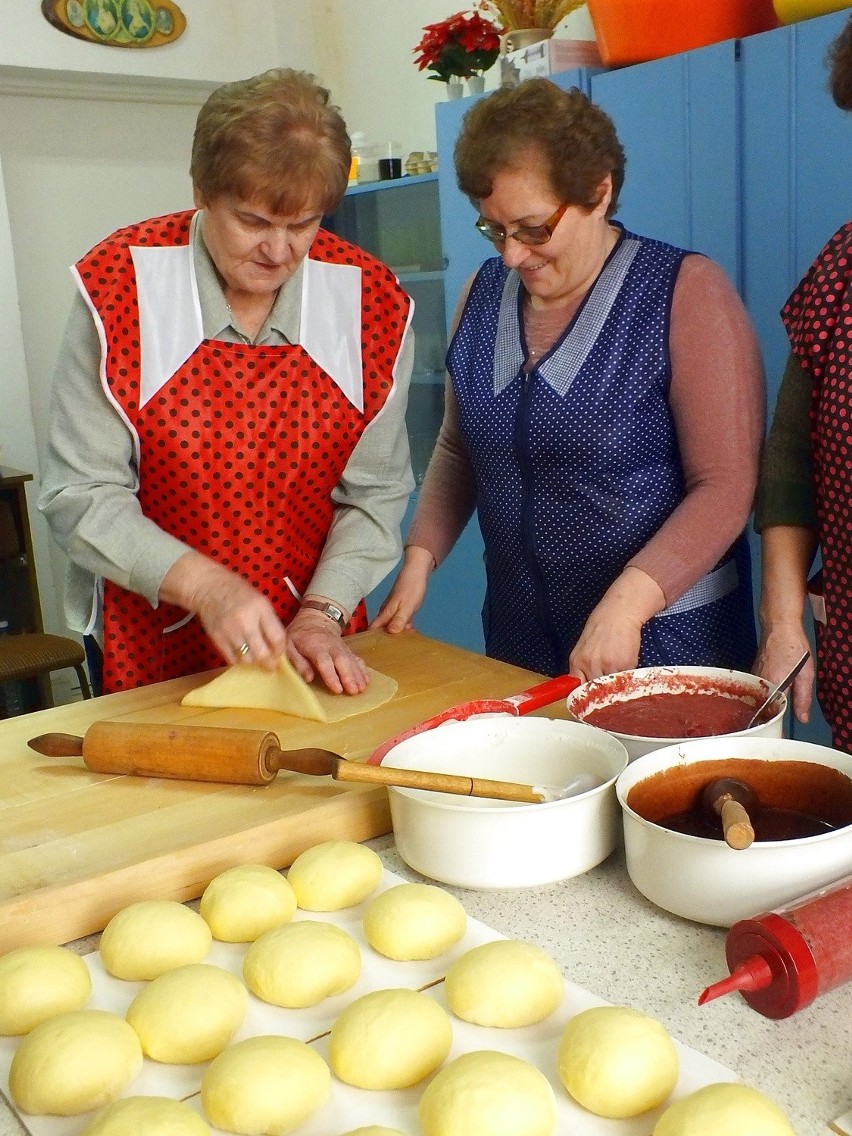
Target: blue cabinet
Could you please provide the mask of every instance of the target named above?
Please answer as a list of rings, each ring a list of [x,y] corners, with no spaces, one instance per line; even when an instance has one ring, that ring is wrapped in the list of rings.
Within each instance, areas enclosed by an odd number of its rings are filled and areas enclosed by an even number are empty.
[[[720,263],[734,281],[739,282],[741,269],[736,218],[741,181],[737,151],[737,41],[727,41],[702,50],[684,53],[642,65],[592,75],[589,96],[612,117],[626,154],[626,175],[617,218],[633,231],[704,253]]]

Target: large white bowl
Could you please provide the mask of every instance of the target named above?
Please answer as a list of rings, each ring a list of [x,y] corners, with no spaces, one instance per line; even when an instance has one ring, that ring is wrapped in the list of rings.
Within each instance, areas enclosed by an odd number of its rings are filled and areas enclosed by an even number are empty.
[[[740,697],[756,709],[770,693],[771,686],[766,680],[750,673],[721,668],[675,666],[639,668],[607,675],[578,686],[567,698],[567,709],[577,720],[582,721],[593,711],[641,696],[664,693],[721,693]],[[630,761],[644,754],[692,738],[652,737],[634,735],[608,730],[626,746]],[[723,735],[727,737],[742,736],[782,737],[787,700],[781,695],[772,703],[773,711],[769,719],[747,730]]]
[[[623,745],[603,731],[582,724],[542,718],[520,718],[499,714],[477,716],[462,722],[450,722],[399,743],[384,756],[383,766],[451,773],[538,785],[564,785],[574,774],[589,772],[601,778],[603,784],[579,795],[552,803],[524,804],[389,787],[390,808],[396,845],[402,859],[413,869],[434,880],[453,885],[479,889],[523,887],[550,883],[583,873],[604,860],[613,851],[621,836],[620,812],[614,789],[615,779],[628,763]]]
[[[852,779],[852,757],[827,747],[788,739],[755,738],[727,735],[719,738],[689,741],[655,751],[635,759],[618,778],[615,789],[622,809],[627,869],[634,886],[658,907],[693,921],[725,927],[802,896],[852,871],[852,824],[816,836],[778,841],[756,842],[746,849],[734,850],[720,840],[671,831],[640,816],[628,803],[631,788],[662,771],[697,763],[736,758],[770,762],[780,760],[813,763],[837,770]]]

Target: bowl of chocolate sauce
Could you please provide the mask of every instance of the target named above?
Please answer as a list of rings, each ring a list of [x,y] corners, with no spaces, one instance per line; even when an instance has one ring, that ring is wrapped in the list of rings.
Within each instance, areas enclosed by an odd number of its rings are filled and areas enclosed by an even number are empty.
[[[567,698],[567,708],[575,719],[609,732],[623,743],[631,759],[679,741],[731,735],[782,737],[787,702],[783,695],[773,700],[753,727],[748,724],[755,711],[767,697],[771,688],[767,681],[749,673],[720,668],[682,666],[639,668],[607,675],[581,685]]]
[[[678,742],[635,758],[619,776],[615,789],[622,811],[627,869],[634,886],[649,900],[668,912],[697,922],[726,927],[815,890],[849,871],[852,864],[852,757],[822,745],[781,738],[745,736],[741,734]],[[701,803],[706,785],[730,777],[748,786],[752,797],[750,812],[755,838],[750,846],[736,850],[725,843],[720,822]]]

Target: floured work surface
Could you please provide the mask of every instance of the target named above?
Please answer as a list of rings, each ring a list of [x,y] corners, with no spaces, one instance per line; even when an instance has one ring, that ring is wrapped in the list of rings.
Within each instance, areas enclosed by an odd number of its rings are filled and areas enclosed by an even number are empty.
[[[396,695],[383,706],[338,724],[306,721],[272,711],[186,707],[179,704],[186,692],[210,680],[208,673],[0,721],[0,953],[34,941],[64,943],[102,929],[114,912],[137,899],[159,897],[183,900],[198,897],[213,876],[236,863],[253,861],[284,868],[306,847],[329,838],[364,840],[391,831],[387,792],[383,787],[341,784],[330,779],[280,773],[269,786],[257,787],[97,774],[88,771],[80,758],[54,759],[35,754],[26,740],[51,731],[82,735],[96,719],[274,730],[283,748],[322,747],[353,760],[363,760],[382,742],[443,709],[473,698],[507,696],[541,681],[535,674],[408,632],[393,636],[377,630],[353,637],[352,646],[372,668],[392,677],[400,685]],[[546,711],[564,717],[564,703]]]
[[[248,1015],[233,1042],[261,1034],[282,1034],[313,1044],[324,1059],[328,1059],[327,1034],[340,1012],[355,999],[372,990],[400,987],[426,990],[448,1013],[453,1029],[453,1045],[447,1061],[472,1050],[495,1049],[522,1058],[538,1068],[552,1084],[557,1100],[555,1136],[647,1136],[665,1106],[631,1119],[616,1120],[597,1117],[575,1104],[559,1081],[556,1056],[562,1031],[571,1015],[604,1001],[567,980],[562,1005],[540,1024],[516,1029],[495,1029],[472,1025],[456,1018],[446,1006],[441,980],[451,963],[468,949],[503,936],[471,918],[464,939],[445,954],[430,961],[396,962],[383,958],[366,943],[361,924],[366,903],[336,913],[297,912],[296,917],[334,923],[353,937],[361,950],[362,972],[358,983],[345,993],[307,1009],[287,1010],[266,1004],[250,994]],[[371,1091],[352,1088],[333,1076],[329,1100],[316,1114],[294,1131],[294,1136],[332,1136],[372,1123],[412,1133],[419,1132],[418,1101],[431,1077],[409,1090]],[[197,1093],[206,1065],[183,1066],[159,1064],[146,1059],[141,1073],[123,1095],[163,1095],[184,1099],[201,1113]],[[676,1040],[681,1071],[672,1101],[707,1084],[738,1079],[732,1071]],[[122,1014],[145,983],[114,980],[104,969],[98,953],[85,957],[93,976],[93,994],[87,1008],[109,1010]],[[67,1118],[18,1115],[31,1136],[78,1136],[94,1114]],[[214,943],[204,962],[221,966],[241,976],[242,960],[249,945]],[[18,1039],[0,1038],[0,1084],[8,1098],[8,1071]],[[386,870],[380,891],[405,881]]]

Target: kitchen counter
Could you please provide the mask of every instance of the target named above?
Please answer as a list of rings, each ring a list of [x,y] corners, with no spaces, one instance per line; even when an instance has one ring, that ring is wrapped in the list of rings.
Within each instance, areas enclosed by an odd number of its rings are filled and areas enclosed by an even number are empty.
[[[830,1136],[829,1123],[852,1107],[852,983],[833,990],[790,1018],[772,1022],[750,1008],[740,995],[730,995],[699,1008],[696,997],[707,984],[728,974],[724,953],[725,931],[670,915],[650,903],[633,887],[626,870],[622,848],[603,864],[582,876],[532,890],[476,891],[447,887],[463,904],[468,914],[507,936],[535,942],[556,959],[567,979],[613,1003],[629,1005],[659,1019],[677,1039],[732,1069],[745,1082],[773,1099],[786,1113],[798,1136]],[[411,880],[422,880],[398,857],[391,836],[369,842],[390,870]]]
[[[85,771],[78,759],[50,767],[27,750],[26,739],[49,729],[81,733],[98,718],[180,722],[190,715],[178,702],[185,688],[204,679],[197,676],[0,722],[6,788],[0,795],[0,847],[6,856],[9,881],[27,898],[20,881],[52,853],[54,875],[30,892],[31,903],[14,918],[22,937],[33,942],[33,919],[67,911],[63,896],[86,908],[86,925],[64,934],[81,954],[96,949],[97,937],[75,938],[106,923],[101,896],[110,885],[119,907],[139,897],[126,884],[152,889],[156,864],[185,865],[159,882],[161,893],[180,899],[199,895],[206,880],[226,866],[252,859],[269,849],[259,837],[269,829],[279,852],[287,799],[302,792],[337,835],[369,840],[391,872],[419,880],[398,858],[391,836],[374,836],[387,830],[386,795],[380,788],[332,786],[303,788],[279,775],[278,784],[263,790],[163,781],[133,785],[134,778],[108,778]],[[852,983],[839,987],[792,1017],[775,1023],[754,1012],[738,994],[698,1007],[697,996],[706,985],[726,975],[724,930],[692,923],[661,911],[639,894],[630,882],[620,849],[602,865],[579,877],[541,888],[500,891],[453,890],[471,916],[504,935],[537,943],[557,961],[569,981],[613,1003],[630,1005],[660,1019],[678,1040],[729,1067],[747,1083],[769,1095],[786,1112],[798,1136],[829,1136],[828,1123],[852,1107]],[[400,696],[379,713],[326,738],[319,723],[303,723],[286,736],[290,745],[338,745],[352,758],[362,758],[380,741],[437,710],[472,697],[506,695],[533,684],[537,676],[415,635],[394,637],[369,632],[359,639],[359,652],[400,681]],[[105,870],[117,859],[119,834],[132,850],[163,819],[157,846],[130,857],[123,876]],[[348,804],[350,815],[365,799],[374,811],[361,822],[374,827],[358,837],[339,829],[342,814],[331,806]],[[0,1136],[25,1136],[26,1132],[0,1096]],[[83,871],[79,851],[90,830],[95,869]],[[45,815],[52,801],[66,833],[45,830]],[[210,725],[262,724],[232,720],[235,712],[211,712]],[[331,837],[312,819],[311,844]],[[49,890],[63,872],[68,893]],[[102,834],[89,814],[106,818]],[[535,713],[560,717],[560,706]],[[91,793],[98,808],[80,808]]]
[[[460,899],[469,915],[505,935],[537,943],[556,960],[569,980],[615,1004],[628,1004],[659,1019],[681,1041],[732,1069],[747,1083],[768,1095],[785,1111],[798,1136],[829,1136],[828,1122],[848,1110],[852,1102],[852,984],[834,990],[791,1018],[773,1023],[755,1012],[736,994],[699,1008],[696,995],[711,981],[727,974],[724,956],[724,931],[671,916],[646,901],[631,885],[620,849],[599,867],[577,878],[535,889],[481,892],[446,888]],[[369,841],[389,870],[411,880],[422,879],[399,859],[390,835]],[[0,1100],[0,1136],[26,1136],[26,1131],[5,1103]],[[97,948],[96,935],[72,944],[81,954]]]

